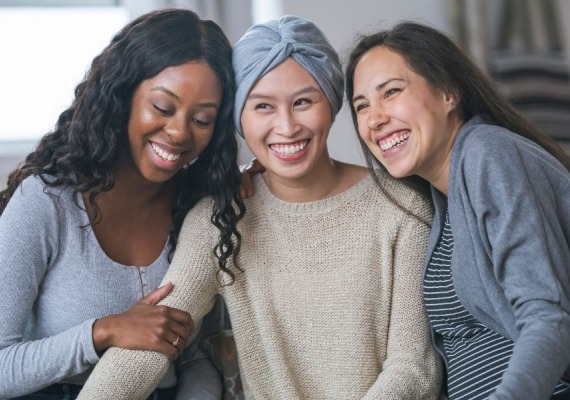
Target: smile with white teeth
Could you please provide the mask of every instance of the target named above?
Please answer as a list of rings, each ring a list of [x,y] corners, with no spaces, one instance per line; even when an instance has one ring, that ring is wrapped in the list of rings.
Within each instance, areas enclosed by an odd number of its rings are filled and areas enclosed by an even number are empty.
[[[307,145],[309,141],[305,140],[294,144],[274,144],[270,145],[271,150],[280,155],[291,155],[299,152],[303,150]]]
[[[160,156],[163,160],[168,161],[175,161],[179,159],[181,154],[182,153],[174,154],[170,153],[164,150],[154,143],[151,143],[151,146],[155,153]]]
[[[390,138],[386,140],[382,140],[378,143],[380,148],[384,151],[390,150],[391,149],[401,144],[411,137],[409,132],[407,132],[407,133],[399,135],[393,136]]]

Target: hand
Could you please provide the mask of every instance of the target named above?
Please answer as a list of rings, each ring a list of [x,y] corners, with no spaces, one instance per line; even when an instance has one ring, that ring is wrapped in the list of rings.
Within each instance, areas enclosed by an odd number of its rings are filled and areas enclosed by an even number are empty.
[[[246,199],[252,197],[254,194],[253,186],[251,181],[251,177],[255,174],[265,172],[265,168],[255,157],[247,165],[242,168],[240,168],[241,172],[241,181],[240,194],[242,198]]]
[[[135,350],[152,350],[162,353],[172,360],[176,359],[184,348],[186,341],[194,329],[194,322],[189,314],[180,310],[156,304],[163,299],[171,292],[173,287],[172,283],[168,283],[152,292],[137,302],[128,310],[122,314],[112,315],[97,320],[93,326],[93,337],[94,347],[100,353],[110,347],[117,347]]]

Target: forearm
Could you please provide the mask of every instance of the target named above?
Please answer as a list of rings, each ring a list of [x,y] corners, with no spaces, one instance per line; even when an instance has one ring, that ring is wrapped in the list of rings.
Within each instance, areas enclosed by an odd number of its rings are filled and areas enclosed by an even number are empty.
[[[386,356],[377,380],[366,395],[365,399],[407,399],[414,400],[439,398],[442,380],[442,364],[433,347],[426,313],[423,305],[422,274],[429,228],[413,219],[404,219],[399,237],[395,243],[392,271],[393,275],[390,301],[389,330],[387,335]]]
[[[98,399],[105,400],[111,399],[122,400],[137,400],[147,398],[156,387],[168,370],[169,360],[163,354],[155,352],[138,350],[128,350],[117,348],[110,348],[102,358],[90,376],[79,396],[79,400],[83,399],[94,400]]]
[[[0,398],[8,398],[25,395],[84,372],[90,368],[98,361],[98,357],[93,347],[91,339],[91,326],[94,321],[91,320],[55,336],[35,341],[21,342],[9,345],[0,350]]]
[[[551,331],[540,329],[533,332],[523,332],[515,345],[508,369],[504,373],[502,381],[490,398],[494,400],[511,400],[525,398],[540,400],[546,400],[550,398],[554,389],[564,372],[570,364],[570,341],[569,334],[570,328],[566,328],[564,332],[560,330]]]
[[[381,399],[384,400],[435,400],[440,398],[440,394],[442,379],[442,364],[431,348],[425,348],[423,354],[421,353],[394,356],[387,359],[383,366],[383,370],[374,384],[363,398],[363,400]]]

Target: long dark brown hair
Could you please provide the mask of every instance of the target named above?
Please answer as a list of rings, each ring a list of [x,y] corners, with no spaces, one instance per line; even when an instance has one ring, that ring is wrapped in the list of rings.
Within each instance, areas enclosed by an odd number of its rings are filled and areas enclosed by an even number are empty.
[[[431,86],[444,92],[458,95],[457,109],[462,120],[467,121],[477,115],[486,115],[495,123],[538,144],[551,154],[570,171],[570,157],[558,144],[554,139],[544,133],[519,112],[501,95],[493,82],[449,37],[435,29],[415,22],[404,21],[396,25],[391,29],[368,35],[362,36],[350,54],[346,69],[346,95],[350,105],[352,103],[355,68],[363,55],[374,47],[385,47],[402,55],[412,70],[426,79]],[[382,167],[380,163],[371,155],[366,146],[359,137],[368,165]],[[354,127],[358,130],[355,108],[350,106]]]

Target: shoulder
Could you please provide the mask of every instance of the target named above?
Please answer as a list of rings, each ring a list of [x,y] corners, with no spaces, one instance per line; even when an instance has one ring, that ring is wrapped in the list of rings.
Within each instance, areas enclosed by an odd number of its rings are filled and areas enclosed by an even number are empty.
[[[404,207],[419,208],[425,209],[431,212],[432,208],[432,204],[430,196],[427,190],[427,183],[425,192],[418,188],[414,188],[411,181],[392,177],[388,172],[382,169],[376,169],[375,174],[378,178],[379,183],[386,193]]]
[[[214,224],[213,220],[215,205],[214,199],[208,196],[201,199],[188,211],[181,229],[181,235],[186,235],[205,238],[206,236],[210,239],[217,237],[219,231]]]
[[[488,185],[495,181],[499,181],[507,186],[514,184],[517,177],[524,176],[538,184],[545,181],[568,181],[568,173],[564,166],[542,147],[530,140],[505,128],[478,120],[475,124],[472,120],[461,129],[454,144],[450,176],[451,181],[457,180]]]
[[[471,165],[504,165],[505,167],[518,168],[520,163],[529,163],[550,164],[557,167],[558,161],[542,147],[528,139],[503,127],[485,121],[479,118],[475,118],[463,126],[459,132],[453,150],[453,162]]]
[[[27,241],[36,243],[36,239],[41,237],[45,240],[55,240],[59,235],[58,231],[63,226],[73,213],[73,207],[77,207],[68,200],[60,200],[64,198],[72,198],[68,193],[62,195],[63,190],[71,193],[71,189],[49,188],[40,177],[28,177],[17,188],[0,218],[0,231],[7,229],[13,232],[18,231],[22,241]]]
[[[386,217],[386,221],[397,221],[401,223],[409,218],[420,224],[430,223],[433,216],[433,205],[429,193],[425,192],[413,187],[407,180],[399,179],[392,177],[388,172],[381,168],[377,168],[373,173],[377,180],[370,178],[368,184],[368,196],[366,196],[375,208],[375,212],[382,212]]]
[[[42,178],[38,176],[30,176],[25,179],[15,191],[7,206],[12,207],[24,208],[29,211],[35,210],[40,211],[54,207],[56,201],[61,201],[62,197],[67,200],[71,199],[70,195],[71,189],[49,187],[43,179],[45,179],[48,183],[51,178],[49,176]]]

